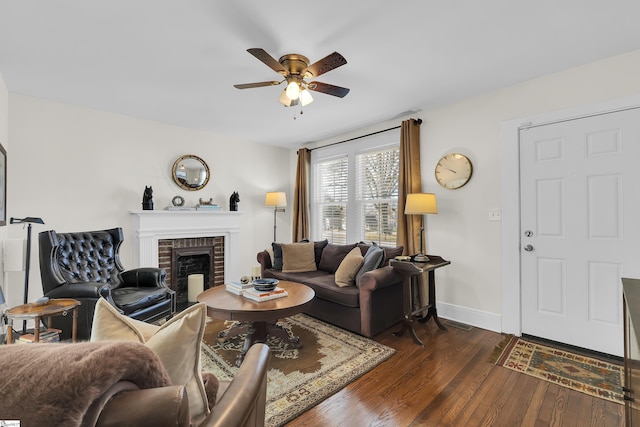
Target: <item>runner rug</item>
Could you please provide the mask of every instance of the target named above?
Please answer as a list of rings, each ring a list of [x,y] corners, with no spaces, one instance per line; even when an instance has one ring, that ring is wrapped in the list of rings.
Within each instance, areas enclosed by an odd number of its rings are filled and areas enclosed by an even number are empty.
[[[623,403],[622,387],[623,383],[623,367],[619,364],[611,363],[594,358],[524,340],[510,335],[497,346],[491,361],[497,365],[541,379],[594,396],[618,403]]]
[[[281,322],[284,328],[300,338],[303,348],[294,349],[280,339],[268,337],[268,343],[271,349],[271,357],[268,374],[266,417],[266,426],[277,426],[286,423],[317,404],[386,360],[394,354],[395,350],[371,340],[325,323],[303,314],[298,314]],[[221,379],[231,379],[236,371],[235,361],[242,347],[244,334],[226,340],[218,339],[218,333],[231,327],[234,323],[212,320],[206,328],[202,353],[202,369],[211,372]]]

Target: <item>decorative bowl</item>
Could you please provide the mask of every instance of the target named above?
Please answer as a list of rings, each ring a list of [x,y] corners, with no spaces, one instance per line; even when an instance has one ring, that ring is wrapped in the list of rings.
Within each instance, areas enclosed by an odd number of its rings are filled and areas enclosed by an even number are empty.
[[[265,278],[261,279],[255,279],[253,282],[254,288],[259,291],[264,292],[270,291],[274,290],[279,282],[277,279]]]

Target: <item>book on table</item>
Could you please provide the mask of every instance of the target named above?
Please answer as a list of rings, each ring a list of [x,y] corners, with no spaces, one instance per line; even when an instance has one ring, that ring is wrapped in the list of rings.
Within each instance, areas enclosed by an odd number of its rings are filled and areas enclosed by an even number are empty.
[[[245,289],[253,288],[253,284],[251,282],[247,283],[242,283],[238,281],[232,281],[231,283],[225,284],[225,286],[226,290],[237,295],[242,295]]]
[[[260,302],[269,300],[288,296],[287,290],[277,287],[271,291],[258,291],[254,288],[249,288],[244,290],[242,296],[249,299]]]

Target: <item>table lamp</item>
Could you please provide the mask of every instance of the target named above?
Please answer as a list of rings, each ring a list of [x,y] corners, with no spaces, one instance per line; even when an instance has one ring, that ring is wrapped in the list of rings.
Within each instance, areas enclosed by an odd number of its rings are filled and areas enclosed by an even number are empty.
[[[274,207],[274,234],[273,241],[276,242],[276,212],[285,212],[284,206],[285,208],[287,205],[286,198],[286,194],[283,192],[267,192],[265,199],[265,206]]]
[[[429,262],[429,258],[423,252],[424,214],[437,214],[438,212],[436,198],[435,194],[431,193],[413,193],[407,195],[405,207],[405,215],[420,215],[421,222],[420,229],[420,252],[413,257],[413,262],[424,263]]]
[[[10,220],[10,224],[17,224],[24,223],[28,224],[27,231],[27,242],[26,246],[25,267],[24,301],[24,305],[28,303],[29,272],[30,266],[31,240],[31,232],[33,223],[44,224],[44,222],[41,218],[35,217],[15,218],[11,217]],[[26,334],[26,320],[23,320],[23,334]],[[39,325],[35,325],[35,327],[39,327]]]

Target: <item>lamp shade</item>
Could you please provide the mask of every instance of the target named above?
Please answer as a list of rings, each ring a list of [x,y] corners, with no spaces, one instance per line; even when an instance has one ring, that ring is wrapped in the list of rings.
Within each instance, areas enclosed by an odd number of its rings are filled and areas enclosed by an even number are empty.
[[[405,207],[405,214],[436,214],[438,213],[436,197],[434,193],[413,193],[407,195]]]
[[[280,207],[286,207],[287,205],[286,197],[286,193],[282,192],[267,192],[265,199],[265,206]]]

